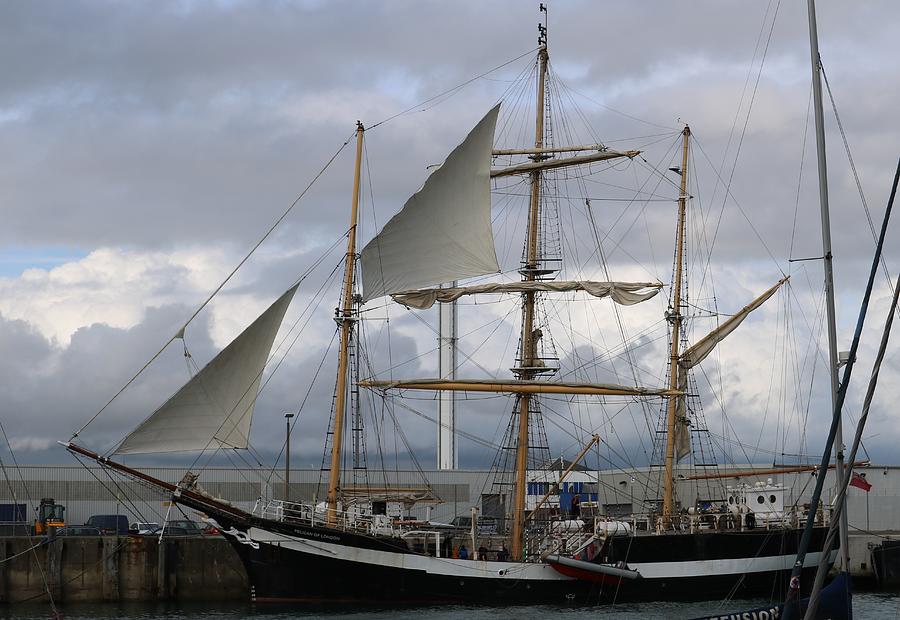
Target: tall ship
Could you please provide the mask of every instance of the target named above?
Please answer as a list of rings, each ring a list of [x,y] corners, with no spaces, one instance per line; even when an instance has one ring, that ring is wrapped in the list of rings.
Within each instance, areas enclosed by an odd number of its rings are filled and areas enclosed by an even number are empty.
[[[206,515],[232,544],[246,568],[254,601],[339,601],[592,604],[630,600],[711,599],[727,596],[774,595],[786,588],[806,517],[804,506],[788,499],[783,486],[758,474],[722,473],[715,462],[692,371],[755,310],[785,287],[788,277],[776,273],[769,287],[737,309],[699,338],[686,328],[701,307],[689,297],[692,131],[686,124],[674,136],[675,162],[654,167],[656,182],[674,189],[672,268],[669,282],[614,280],[601,224],[583,188],[612,169],[643,158],[640,149],[615,150],[598,140],[574,141],[570,122],[558,118],[565,92],[552,71],[545,20],[532,65],[499,103],[487,111],[424,184],[360,251],[358,238],[367,128],[359,122],[354,135],[355,157],[340,297],[336,309],[337,372],[322,469],[322,493],[314,501],[266,497],[248,511],[203,490],[200,456],[178,485],[163,481],[123,462],[124,455],[175,452],[211,453],[249,448],[253,410],[285,313],[301,283],[295,283],[215,357],[110,451],[101,454],[81,444],[80,431],[64,444],[72,454],[159,489],[170,501]],[[472,514],[464,526],[396,517],[389,508],[442,500],[429,485],[402,488],[374,475],[360,482],[359,472],[366,469],[363,409],[367,401],[394,415],[408,397],[436,402],[442,449],[456,440],[455,424],[443,406],[457,394],[506,397],[509,407],[505,434],[493,460],[492,509]],[[415,314],[440,306],[442,324],[456,323],[456,302],[466,302],[465,312],[502,300],[515,302],[506,316],[519,326],[507,373],[470,378],[456,376],[455,337],[441,336],[442,369],[436,378],[403,378],[373,373],[363,327],[374,304],[396,303]],[[577,464],[603,441],[598,424],[571,419],[573,437],[586,440],[575,460],[553,466],[546,424],[548,409],[575,406],[586,419],[658,413],[649,467],[641,473],[643,484],[653,487],[652,500],[623,512],[599,501],[598,485]],[[667,293],[665,371],[656,385],[640,386],[638,371],[607,382],[596,372],[564,372],[560,344],[599,339],[593,306],[609,303],[624,338],[620,314]],[[830,515],[827,507],[818,514],[801,581],[815,571]],[[498,259],[498,227],[506,222],[505,249],[517,238],[518,263]],[[703,481],[694,497],[678,497],[679,480]],[[625,343],[622,355],[635,367],[633,344]],[[570,232],[562,223],[574,213],[583,216]],[[523,198],[521,210],[513,216],[510,195]],[[569,188],[583,191],[573,202]],[[575,243],[589,243],[579,256]],[[184,328],[167,343],[184,337]]]

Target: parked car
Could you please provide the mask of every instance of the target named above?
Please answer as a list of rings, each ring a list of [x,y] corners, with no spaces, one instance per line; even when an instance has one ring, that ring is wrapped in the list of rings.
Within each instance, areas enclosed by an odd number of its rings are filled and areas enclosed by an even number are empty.
[[[101,534],[106,535],[127,535],[129,532],[128,518],[124,515],[94,515],[90,517],[85,525],[94,527],[100,530]]]
[[[132,522],[129,527],[129,533],[141,535],[150,533],[159,529],[160,527],[159,523],[147,522]]]
[[[196,522],[189,520],[170,520],[165,526],[166,530],[173,527],[183,529],[186,531],[188,535],[202,535],[203,531],[206,526],[205,524]]]
[[[96,527],[85,525],[81,525],[79,526],[69,526],[57,529],[55,534],[58,536],[102,536],[101,530]]]

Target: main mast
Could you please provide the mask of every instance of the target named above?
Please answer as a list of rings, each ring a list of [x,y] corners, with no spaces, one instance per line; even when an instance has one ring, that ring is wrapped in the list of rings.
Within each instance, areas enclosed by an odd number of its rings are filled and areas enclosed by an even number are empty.
[[[683,277],[684,247],[690,128],[686,125],[682,133],[683,139],[680,192],[678,203],[678,218],[676,235],[675,264],[673,283],[672,304],[668,318],[672,325],[671,340],[669,386],[671,390],[677,390],[679,382],[679,365],[680,355],[679,350],[683,318],[681,314],[681,289]],[[667,407],[665,473],[663,507],[663,519],[667,527],[674,508],[675,483],[674,479],[676,428],[679,400],[685,396],[669,396]]]
[[[364,128],[361,122],[357,122],[356,134],[357,140],[351,212],[342,295],[342,308],[336,311],[335,319],[341,329],[340,338],[335,403],[332,432],[332,448],[329,481],[327,493],[327,525],[335,525],[337,518],[337,504],[340,488],[342,444],[348,375],[349,347],[354,323],[356,319],[353,313],[353,287],[356,258],[356,236],[360,189],[360,177]]]
[[[457,469],[458,463],[456,444],[455,407],[456,396],[454,392],[446,391],[438,394],[438,436],[437,453],[438,469],[445,470]],[[457,308],[456,301],[448,304],[440,304],[438,311],[439,336],[439,375],[441,379],[455,380],[457,364]],[[450,283],[451,287],[457,285],[455,281]]]
[[[824,122],[821,81],[821,62],[818,45],[815,5],[815,0],[808,0],[808,13],[813,93],[815,117],[817,160],[825,285],[829,362],[829,373],[833,410],[837,403],[839,386],[838,369],[839,362],[837,346],[832,253],[825,144]],[[836,489],[840,489],[845,475],[842,430],[842,424],[839,420],[834,444]],[[845,509],[841,514],[839,525],[839,537],[842,570],[849,570],[847,513]]]
[[[525,510],[527,460],[529,446],[529,421],[532,395],[524,393],[519,396],[519,420],[516,447],[513,519],[511,537],[511,555],[514,560],[524,560],[524,542],[523,538]],[[527,238],[526,263],[522,272],[524,281],[535,281],[538,272],[540,204],[541,169],[531,172],[531,190]],[[527,369],[535,367],[534,309],[535,303],[535,293],[530,291],[522,294],[523,315],[521,339],[521,368],[518,379],[529,380],[534,374]],[[535,149],[539,151],[543,148],[545,102],[545,83],[548,59],[546,27],[539,25],[539,39],[535,134]],[[546,13],[543,3],[540,9]]]

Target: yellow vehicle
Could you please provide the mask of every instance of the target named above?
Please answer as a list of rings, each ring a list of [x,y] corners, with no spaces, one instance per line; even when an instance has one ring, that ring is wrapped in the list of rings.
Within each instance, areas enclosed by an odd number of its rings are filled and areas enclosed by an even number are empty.
[[[42,498],[37,513],[37,517],[34,524],[34,534],[37,536],[44,535],[48,533],[49,528],[60,528],[65,527],[65,508],[62,504],[57,504],[53,498]]]

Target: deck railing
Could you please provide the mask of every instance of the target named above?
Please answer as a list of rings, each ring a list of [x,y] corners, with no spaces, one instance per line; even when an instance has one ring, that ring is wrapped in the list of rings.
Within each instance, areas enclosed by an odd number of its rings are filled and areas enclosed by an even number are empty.
[[[313,526],[326,526],[344,531],[398,537],[405,529],[394,520],[385,515],[371,515],[355,509],[337,511],[334,519],[328,524],[327,514],[324,507],[302,502],[288,502],[281,500],[272,500],[253,509],[260,517],[282,522]]]
[[[806,510],[799,507],[782,513],[755,515],[712,510],[676,514],[665,521],[656,513],[640,514],[617,518],[586,514],[575,518],[540,519],[531,521],[526,531],[525,554],[528,561],[541,561],[547,554],[556,553],[573,557],[591,551],[590,546],[594,543],[600,544],[605,537],[615,535],[637,536],[728,531],[745,531],[751,529],[779,529],[800,527],[806,518]],[[397,519],[384,515],[366,514],[361,506],[338,511],[330,524],[323,504],[273,500],[266,503],[258,503],[252,512],[260,517],[281,522],[310,526],[329,527],[343,531],[400,538],[415,536],[424,537],[427,542],[423,547],[440,556],[440,544],[447,538],[465,538],[470,535],[471,528],[448,528],[444,526],[434,526],[422,521]],[[826,525],[830,522],[831,508],[827,506],[818,511],[816,525]],[[501,531],[488,536],[479,531],[475,536],[481,540],[505,535]]]

